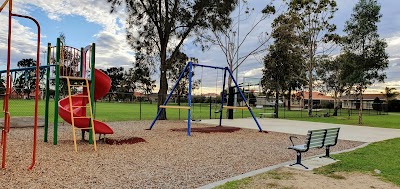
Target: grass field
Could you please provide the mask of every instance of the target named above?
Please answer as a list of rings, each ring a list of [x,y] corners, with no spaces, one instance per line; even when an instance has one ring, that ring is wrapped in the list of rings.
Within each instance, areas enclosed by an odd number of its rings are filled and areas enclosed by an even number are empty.
[[[138,120],[151,120],[155,118],[157,111],[157,107],[155,103],[151,104],[147,103],[129,103],[107,102],[96,102],[96,119],[104,121],[115,121]],[[307,121],[341,124],[358,125],[358,117],[357,112],[353,112],[351,116],[348,116],[347,111],[340,112],[339,116],[322,117],[323,114],[328,112],[332,114],[332,110],[325,110],[318,112],[313,112],[314,117],[308,117],[306,110],[300,111],[287,111],[280,107],[279,114],[279,118]],[[398,122],[400,114],[396,113],[389,113],[389,115],[379,115],[374,111],[364,111],[363,121],[363,125],[375,127],[396,128],[400,128]],[[219,113],[214,113],[220,109],[219,105],[212,105],[210,109],[210,104],[201,104],[197,103],[192,105],[192,119],[219,119]],[[9,106],[11,116],[33,116],[34,112],[34,100],[19,100],[11,99]],[[167,118],[171,120],[183,120],[187,119],[187,110],[169,109],[167,111]],[[246,110],[237,110],[234,114],[234,118],[251,117],[251,114]],[[253,109],[254,114],[258,117],[260,112],[272,113],[273,109],[270,107],[265,109]],[[50,121],[53,121],[54,113],[54,101],[51,99],[49,106]],[[39,115],[44,117],[45,107],[45,101],[39,101]],[[225,111],[223,111],[223,118],[225,118]],[[0,118],[4,116],[4,114],[0,114]]]
[[[400,151],[400,138],[396,138],[371,144],[366,147],[349,152],[335,155],[331,155],[336,159],[341,161],[314,170],[314,173],[326,175],[327,177],[342,179],[340,172],[359,172],[377,176],[384,180],[388,181],[400,186],[400,174],[399,169],[400,159],[397,158]],[[246,178],[239,180],[229,182],[215,188],[222,189],[250,188],[251,183],[257,179],[265,179],[267,174],[268,175],[274,174],[274,170],[269,172]],[[380,174],[375,173],[376,169],[380,171]],[[278,178],[284,180],[289,178]],[[269,187],[273,189],[277,187]]]
[[[358,149],[354,151],[341,154],[333,155],[334,158],[340,160],[339,162],[320,168],[316,170],[317,173],[324,174],[328,175],[337,172],[350,172],[354,171],[368,173],[372,174],[377,175],[388,181],[392,182],[399,186],[400,186],[400,158],[398,158],[400,151],[400,138],[393,139],[371,144],[364,148]],[[379,170],[382,174],[376,174],[374,170]]]

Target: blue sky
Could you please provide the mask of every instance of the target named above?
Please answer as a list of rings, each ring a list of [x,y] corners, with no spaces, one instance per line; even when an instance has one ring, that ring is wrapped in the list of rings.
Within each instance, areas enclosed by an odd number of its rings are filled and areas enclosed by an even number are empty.
[[[110,7],[106,0],[89,0],[85,1],[75,0],[55,0],[51,1],[31,0],[14,0],[14,13],[29,15],[35,17],[41,25],[42,33],[42,51],[46,50],[45,46],[49,43],[55,44],[57,38],[62,31],[66,36],[66,44],[75,47],[83,47],[94,42],[97,48],[96,55],[97,68],[105,68],[115,66],[131,67],[134,60],[133,52],[125,40],[125,13],[123,9],[115,14],[109,14]],[[398,9],[400,1],[396,0],[380,0],[383,17],[378,25],[380,36],[385,39],[388,44],[387,52],[390,57],[389,67],[386,71],[388,76],[385,83],[371,86],[369,92],[381,91],[385,86],[394,87],[400,90],[400,13]],[[35,58],[36,27],[28,20],[14,18],[13,22],[12,61],[12,67],[16,67],[16,63],[23,58]],[[214,45],[209,51],[203,52],[197,47],[191,44],[190,39],[184,45],[184,52],[191,56],[197,57],[202,64],[226,66],[226,62],[220,48]],[[337,0],[339,10],[335,14],[333,21],[337,26],[339,34],[343,30],[345,21],[349,19],[353,8],[357,0]],[[260,78],[263,65],[258,61],[263,55],[256,57],[251,57],[240,67],[238,81],[242,82],[244,77],[251,77]],[[0,13],[0,53],[0,69],[5,69],[7,42],[7,9]],[[216,83],[221,86],[220,81],[216,80],[216,71],[198,71],[197,77],[203,77],[203,91],[214,92]],[[257,37],[252,37],[247,40],[240,51],[243,55],[256,46],[258,42]],[[268,18],[253,34],[255,36],[264,31],[270,31],[272,18]],[[267,0],[250,0],[250,6],[255,7],[256,12],[265,7]],[[245,34],[255,17],[255,15],[248,20],[241,23],[241,34]]]

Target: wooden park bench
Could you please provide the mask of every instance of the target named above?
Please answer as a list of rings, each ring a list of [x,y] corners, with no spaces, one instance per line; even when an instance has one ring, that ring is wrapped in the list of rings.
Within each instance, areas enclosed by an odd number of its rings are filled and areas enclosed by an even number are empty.
[[[293,145],[287,148],[290,149],[297,151],[297,158],[296,163],[290,165],[290,166],[297,165],[297,164],[302,166],[306,169],[308,169],[308,167],[307,167],[301,163],[301,154],[308,151],[309,149],[316,148],[320,148],[325,147],[326,149],[326,155],[321,157],[326,157],[331,158],[330,155],[330,148],[331,146],[335,146],[337,143],[340,128],[329,128],[327,129],[309,130],[305,141],[305,144],[297,145],[294,144],[292,138],[298,138],[294,136],[290,136],[289,138],[292,144]]]

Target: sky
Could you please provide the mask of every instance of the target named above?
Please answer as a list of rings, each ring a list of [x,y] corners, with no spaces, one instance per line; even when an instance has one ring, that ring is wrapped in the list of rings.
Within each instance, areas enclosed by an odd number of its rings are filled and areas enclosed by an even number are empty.
[[[66,45],[79,48],[84,47],[92,43],[96,43],[96,67],[104,69],[115,66],[119,67],[130,68],[135,60],[133,55],[134,53],[126,41],[125,23],[126,13],[122,7],[117,13],[110,14],[110,4],[105,0],[88,0],[84,1],[78,0],[13,0],[13,13],[31,16],[38,20],[41,26],[41,63],[46,64],[43,60],[48,43],[55,44],[60,33],[64,33],[66,37]],[[389,66],[386,72],[388,76],[384,83],[376,83],[368,88],[369,93],[378,93],[386,87],[394,87],[400,90],[400,13],[399,9],[400,1],[396,0],[377,0],[381,6],[381,12],[383,16],[378,24],[378,31],[381,38],[385,39],[388,44],[387,52],[389,56]],[[36,26],[29,20],[13,17],[11,67],[15,68],[18,61],[25,58],[35,58],[37,31]],[[185,41],[183,51],[190,57],[197,57],[200,64],[219,66],[223,67],[227,66],[224,55],[218,46],[213,46],[207,51],[203,51],[197,46],[192,43],[194,35]],[[263,64],[259,61],[264,54],[257,56],[251,56],[240,66],[237,79],[239,83],[246,81],[256,82],[262,75]],[[204,70],[196,67],[196,79],[203,79],[201,88],[194,92],[199,93],[218,92],[222,86],[221,72],[214,70]],[[331,22],[337,25],[337,33],[343,34],[344,22],[350,18],[353,8],[358,0],[337,0],[338,9]],[[0,13],[0,70],[6,69],[8,21],[8,7]],[[239,51],[239,55],[245,55],[259,44],[257,36],[263,32],[270,32],[273,16],[263,21],[251,34],[245,41]],[[260,12],[269,1],[261,0],[250,0],[249,6],[255,8],[251,17],[240,22],[240,31],[239,40],[242,40],[256,19],[260,17]],[[237,16],[236,10],[232,16]],[[154,79],[159,76],[156,72]],[[0,0],[1,4],[5,1]]]

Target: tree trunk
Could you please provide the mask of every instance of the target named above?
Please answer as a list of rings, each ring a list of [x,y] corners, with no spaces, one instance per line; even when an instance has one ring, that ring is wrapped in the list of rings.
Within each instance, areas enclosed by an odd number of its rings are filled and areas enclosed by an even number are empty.
[[[161,54],[160,59],[161,57],[160,74],[160,88],[158,94],[158,107],[163,104],[166,99],[168,88],[168,84],[166,76],[167,67],[166,64],[167,64],[166,59],[166,51],[165,47],[161,49]],[[160,120],[166,120],[167,118],[165,109],[162,109],[162,110],[158,118]]]
[[[312,93],[312,76],[310,76],[309,81],[309,86],[308,93],[309,91],[308,98],[308,116],[311,117],[312,117],[312,108],[313,104]],[[312,74],[310,70],[309,74]]]
[[[178,93],[177,104],[179,107],[181,104],[181,95],[182,94]]]
[[[361,95],[360,100],[359,114],[358,123],[360,125],[362,125],[362,116],[363,104],[363,100],[362,87],[360,87],[360,97]]]
[[[310,48],[310,58],[308,68],[309,82],[308,87],[309,91],[308,98],[308,116],[311,117],[312,117],[313,99],[312,100],[313,83],[312,70],[313,72],[313,48]]]
[[[279,106],[279,92],[280,91],[276,90],[275,99],[275,107],[274,111],[275,115],[275,118],[278,118]]]
[[[287,110],[290,111],[291,109],[291,97],[292,99],[291,92],[291,88],[289,87],[288,95],[289,93],[288,98],[287,103],[288,101],[287,106]]]
[[[337,116],[338,108],[339,108],[338,105],[339,107],[338,98],[337,94],[338,95],[337,91],[336,90],[334,93],[334,111],[332,116]]]

